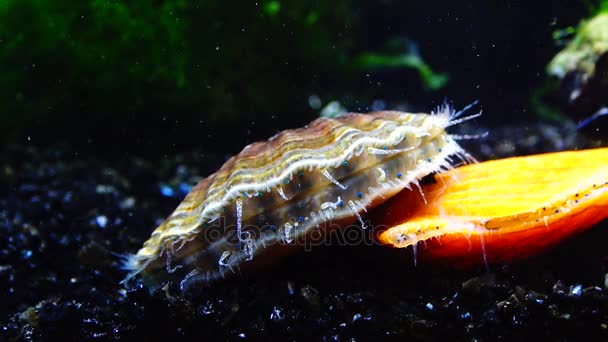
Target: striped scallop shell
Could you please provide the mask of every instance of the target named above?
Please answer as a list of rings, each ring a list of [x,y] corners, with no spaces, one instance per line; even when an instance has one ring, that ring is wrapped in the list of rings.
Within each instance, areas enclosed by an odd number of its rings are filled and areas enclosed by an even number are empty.
[[[225,163],[217,172],[202,180],[186,197],[173,213],[158,227],[135,255],[131,255],[125,264],[125,268],[131,271],[125,281],[140,273],[147,285],[154,288],[169,280],[181,280],[182,289],[200,282],[207,283],[232,273],[260,254],[279,248],[274,245],[289,244],[331,221],[340,223],[359,220],[365,229],[360,213],[382,202],[430,173],[450,168],[449,155],[464,155],[462,149],[444,129],[461,120],[446,106],[437,114],[414,114],[392,111],[385,111],[368,114],[347,114],[334,119],[321,117],[303,128],[284,131],[264,142],[252,143]]]

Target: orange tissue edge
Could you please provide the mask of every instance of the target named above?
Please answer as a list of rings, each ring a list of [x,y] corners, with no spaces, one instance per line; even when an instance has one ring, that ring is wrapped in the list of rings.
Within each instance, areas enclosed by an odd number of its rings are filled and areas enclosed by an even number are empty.
[[[510,262],[538,254],[555,245],[563,239],[584,231],[608,217],[608,147],[588,150],[560,152],[496,160],[463,166],[434,176],[434,182],[422,186],[422,190],[405,190],[374,211],[371,217],[376,226],[381,228],[378,238],[381,243],[400,248],[411,246],[417,249],[417,257],[424,261],[441,261],[457,266],[467,267],[473,264]],[[420,241],[424,246],[417,248]]]

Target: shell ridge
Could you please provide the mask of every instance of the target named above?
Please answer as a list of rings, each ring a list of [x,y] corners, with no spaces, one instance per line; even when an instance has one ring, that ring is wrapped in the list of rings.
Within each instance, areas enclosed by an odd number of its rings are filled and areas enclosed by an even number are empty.
[[[262,186],[268,186],[272,187],[279,184],[283,180],[285,179],[287,174],[290,174],[306,165],[311,161],[309,160],[305,160],[292,164],[278,176],[271,180],[269,180]],[[227,191],[232,194],[237,194],[247,190],[248,189],[253,192],[261,190],[261,184],[236,184]],[[350,147],[347,150],[346,156],[350,156],[350,153],[365,142],[369,145],[371,145],[370,139],[365,139],[368,137],[363,137],[352,143]],[[327,165],[318,165],[317,168],[325,167],[338,166],[345,159],[350,159],[343,156],[338,156],[325,163]],[[206,210],[212,210],[215,206],[219,206],[223,202],[229,202],[225,198],[220,201],[215,201],[215,203],[208,203],[208,205],[203,208],[203,215]],[[386,141],[380,140],[376,140],[377,144],[387,143]],[[405,131],[410,131],[411,127],[407,126],[403,126]],[[400,135],[401,139],[404,135]]]
[[[352,127],[343,126],[334,127],[336,129],[341,128],[345,130],[334,137],[334,143],[318,148],[305,148],[287,149],[282,145],[277,147],[276,150],[283,153],[276,153],[282,157],[269,164],[264,165],[258,168],[241,168],[232,173],[231,176],[243,173],[249,175],[262,173],[266,173],[269,170],[276,169],[276,165],[279,164],[285,163],[288,158],[292,156],[308,155],[317,156],[323,156],[328,154],[327,151],[336,151],[335,144],[343,144],[342,142],[349,135],[380,135],[378,134],[388,128],[383,127],[379,127],[373,131],[368,132]],[[394,124],[393,122],[387,121],[382,124],[385,125]]]
[[[335,144],[343,144],[342,141],[347,134],[380,137],[387,131],[391,132],[392,135],[396,132],[404,134],[395,138],[390,136],[382,141],[378,141],[377,145],[389,143],[392,141],[399,142],[403,140],[403,136],[409,132],[414,133],[418,133],[421,129],[414,127],[410,127],[381,118],[374,118],[374,120],[383,120],[382,125],[376,128],[371,131],[367,131],[351,127],[349,127],[342,132],[341,135],[334,137],[335,142],[331,144],[323,146],[322,148],[308,148],[290,149],[283,152],[283,145],[276,148],[280,153],[276,154],[283,156],[269,164],[264,165],[258,168],[240,168],[231,173],[230,177],[243,173],[248,175],[253,175],[261,173],[265,173],[270,169],[276,169],[277,164],[287,163],[288,161],[286,156],[301,155],[326,156],[328,151],[341,151],[335,148]],[[396,129],[391,126],[398,126],[400,130]],[[343,128],[346,126],[339,126],[338,128]],[[368,116],[367,114],[356,114]],[[411,116],[416,114],[405,114]],[[257,177],[251,176],[252,179]],[[384,127],[389,125],[392,127]]]

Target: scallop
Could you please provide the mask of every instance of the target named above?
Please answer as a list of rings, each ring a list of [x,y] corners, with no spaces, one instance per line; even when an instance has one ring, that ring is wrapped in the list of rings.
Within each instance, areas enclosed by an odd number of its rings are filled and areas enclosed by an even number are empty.
[[[418,187],[419,180],[428,174],[452,168],[450,156],[457,156],[464,160],[467,155],[445,128],[474,116],[460,117],[464,110],[457,113],[448,106],[444,106],[436,113],[416,114],[393,111],[383,111],[366,114],[350,113],[334,118],[319,118],[302,128],[283,131],[264,142],[253,143],[231,158],[216,172],[198,183],[170,216],[155,230],[137,253],[128,257],[123,267],[129,272],[123,283],[137,276],[151,289],[157,288],[169,281],[178,281],[184,290],[194,285],[207,284],[256,265],[258,260],[275,258],[292,245],[298,245],[313,229],[325,229],[331,225],[340,226],[358,221],[363,229],[367,226],[361,217],[363,211],[376,206],[405,188]]]

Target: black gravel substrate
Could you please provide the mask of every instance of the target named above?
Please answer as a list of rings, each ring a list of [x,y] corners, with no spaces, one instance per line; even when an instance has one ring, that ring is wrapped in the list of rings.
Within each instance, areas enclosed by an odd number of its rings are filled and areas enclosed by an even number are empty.
[[[178,338],[220,340],[275,338],[295,340],[366,340],[374,337],[393,338],[468,340],[525,339],[539,338],[546,340],[608,339],[608,238],[606,221],[542,257],[511,265],[491,265],[489,271],[482,268],[460,272],[439,266],[412,267],[411,251],[361,246],[331,246],[295,255],[260,273],[230,280],[185,296],[170,286],[151,295],[145,288],[124,289],[118,282],[125,276],[120,269],[120,254],[136,251],[159,221],[170,213],[200,176],[209,174],[223,162],[225,157],[200,153],[180,154],[159,162],[150,162],[135,158],[107,161],[76,153],[71,148],[60,146],[51,148],[9,147],[1,154],[0,193],[0,340],[169,340]],[[505,128],[482,141],[465,142],[474,156],[483,159],[584,146],[564,128],[535,126],[524,129]]]

